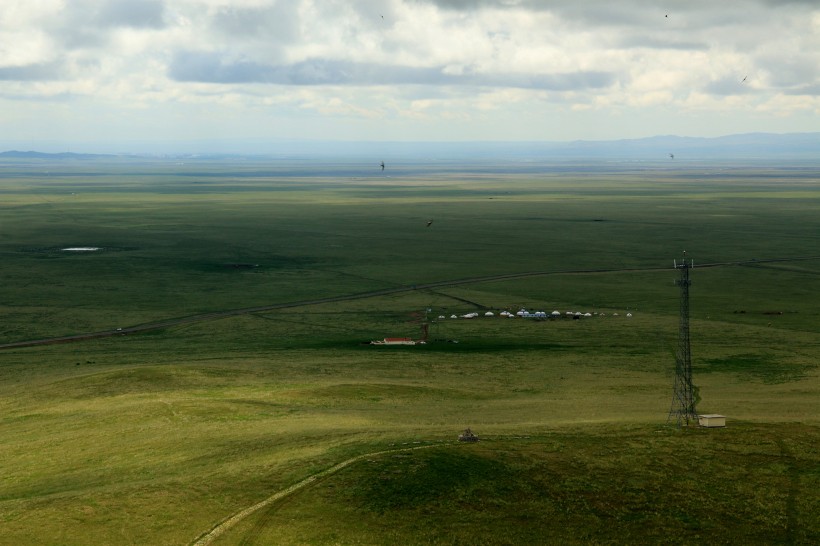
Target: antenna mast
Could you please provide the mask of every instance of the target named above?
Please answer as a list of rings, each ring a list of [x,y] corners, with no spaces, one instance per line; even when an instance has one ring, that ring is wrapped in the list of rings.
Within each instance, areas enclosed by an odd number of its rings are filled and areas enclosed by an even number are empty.
[[[428,313],[430,313],[432,309],[427,307],[425,310],[424,316],[421,322],[421,328],[422,336],[421,340],[425,343],[428,341],[429,331],[429,326]]]
[[[689,287],[691,283],[688,272],[693,268],[693,261],[687,262],[684,250],[684,259],[679,263],[674,260],[674,266],[679,272],[679,279],[675,282],[680,288],[679,336],[676,357],[674,391],[672,403],[667,422],[674,420],[678,427],[698,422],[698,417],[695,406],[697,402],[696,389],[692,382],[692,373],[689,320]]]

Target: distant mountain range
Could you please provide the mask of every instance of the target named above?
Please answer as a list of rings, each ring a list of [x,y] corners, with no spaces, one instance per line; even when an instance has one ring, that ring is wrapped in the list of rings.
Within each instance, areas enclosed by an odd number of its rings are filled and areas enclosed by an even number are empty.
[[[203,141],[178,143],[186,149],[225,150],[218,153],[121,154],[51,153],[32,151],[8,151],[0,153],[0,159],[57,160],[81,161],[85,160],[127,158],[161,158],[216,159],[247,156],[279,158],[309,158],[385,159],[414,159],[495,161],[502,159],[525,160],[575,160],[592,159],[615,160],[655,160],[668,159],[693,160],[738,159],[789,159],[820,160],[820,132],[779,134],[769,133],[750,133],[707,138],[703,137],[659,136],[645,138],[602,141],[581,140],[565,142],[365,142],[303,141]]]
[[[109,157],[114,157],[106,154],[87,154],[67,152],[57,153],[48,153],[33,151],[22,151],[12,150],[10,151],[0,152],[0,159],[4,158],[23,159],[43,159],[47,160],[60,159],[95,159]]]
[[[673,154],[680,158],[690,157],[705,158],[712,158],[720,156],[739,157],[760,157],[811,154],[820,159],[820,132],[817,133],[795,133],[785,134],[755,133],[741,134],[710,138],[670,136],[658,136],[640,139],[609,141],[577,141],[565,144],[565,149],[583,152],[593,155],[654,155],[662,153]]]

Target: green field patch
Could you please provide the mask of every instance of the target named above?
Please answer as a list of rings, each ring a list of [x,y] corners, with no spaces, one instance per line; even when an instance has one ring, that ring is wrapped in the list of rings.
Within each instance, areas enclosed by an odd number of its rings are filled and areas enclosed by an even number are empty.
[[[771,384],[784,383],[804,379],[810,367],[805,365],[790,364],[773,355],[750,353],[742,353],[720,358],[703,359],[701,364],[696,366],[696,373],[710,373],[714,372],[731,373],[744,378]]]
[[[77,399],[108,397],[136,394],[147,394],[204,389],[217,378],[224,377],[224,372],[215,369],[168,366],[142,366],[129,368],[109,370],[56,381],[42,387],[31,395],[38,397],[51,397],[58,392],[61,397]],[[234,377],[241,371],[229,374]]]
[[[529,439],[489,439],[476,444],[433,448],[382,455],[360,461],[288,502],[257,517],[231,535],[235,539],[261,544],[276,537],[279,544],[344,543],[352,537],[363,543],[400,542],[410,544],[487,544],[692,543],[707,535],[710,542],[781,543],[810,543],[820,537],[820,519],[816,513],[817,457],[808,438],[818,439],[816,427],[754,427],[736,424],[732,430],[653,428],[588,430],[584,432],[559,431]]]
[[[491,499],[503,499],[510,490],[511,473],[504,464],[496,459],[468,452],[434,449],[422,454],[398,454],[381,458],[367,469],[370,479],[360,480],[348,490],[347,500],[367,510],[383,514],[388,511],[403,510],[415,510],[432,504],[440,507],[447,504],[478,504]]]
[[[295,399],[347,402],[353,402],[360,401],[377,403],[382,402],[387,403],[404,402],[423,403],[430,400],[451,400],[491,398],[487,393],[483,396],[471,390],[462,390],[451,388],[443,388],[428,386],[417,386],[390,384],[351,383],[287,391],[281,394]]]
[[[353,173],[349,165],[286,165],[261,159],[176,165],[161,161],[67,165],[45,176],[39,167],[19,165],[0,174],[3,274],[0,290],[0,340],[10,342],[105,331],[141,324],[167,324],[154,332],[5,350],[0,353],[0,542],[12,544],[187,544],[220,521],[308,477],[359,455],[367,456],[249,518],[223,544],[820,544],[817,409],[820,340],[817,169],[692,166],[683,162],[672,167],[534,164],[514,171],[462,165],[410,165],[390,179]],[[702,398],[699,408],[729,416],[723,430],[665,427],[672,393],[680,302],[673,262],[685,250],[693,259],[690,316],[694,377]],[[497,314],[522,308],[563,313],[559,320],[501,319]],[[429,344],[406,347],[361,345],[388,337],[421,338],[426,319]],[[455,444],[455,437],[468,425],[482,438],[478,444]],[[292,308],[229,317],[236,310],[292,304]],[[384,450],[432,443],[434,449],[379,455]],[[598,316],[569,321],[565,311],[598,312]],[[91,254],[60,251],[88,245],[104,249]],[[475,311],[483,314],[474,320],[449,319]]]

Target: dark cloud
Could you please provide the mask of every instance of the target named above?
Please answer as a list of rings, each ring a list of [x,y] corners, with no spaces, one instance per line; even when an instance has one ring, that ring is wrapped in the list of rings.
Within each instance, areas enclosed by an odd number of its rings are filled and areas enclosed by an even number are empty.
[[[169,68],[169,76],[174,80],[213,83],[262,83],[284,85],[348,85],[363,86],[386,85],[442,85],[555,90],[561,91],[607,87],[614,79],[611,73],[593,71],[552,74],[498,74],[490,75],[469,71],[458,74],[449,73],[442,67],[417,67],[370,64],[345,61],[316,59],[285,65],[267,65],[246,60],[227,60],[215,53],[188,52],[175,55]]]
[[[226,7],[217,11],[212,22],[212,27],[221,34],[234,38],[262,38],[277,42],[289,41],[298,34],[298,5],[295,1],[267,7],[244,8]]]
[[[102,2],[89,0],[73,0],[54,12],[52,19],[45,27],[52,38],[66,49],[89,49],[102,48],[108,45],[111,31],[118,28],[151,29],[160,29],[165,27],[164,14],[165,8],[163,0],[107,0]]]
[[[433,5],[443,10],[468,13],[486,9],[508,9],[525,10],[533,13],[548,12],[558,17],[566,24],[577,28],[604,27],[652,29],[675,31],[743,25],[752,22],[765,22],[770,15],[772,6],[784,8],[816,5],[816,0],[751,0],[744,2],[742,8],[732,3],[722,3],[711,0],[691,0],[687,2],[659,2],[655,0],[625,0],[617,2],[610,0],[587,0],[574,2],[567,0],[410,0],[418,4]]]
[[[163,0],[108,0],[101,8],[96,18],[100,25],[106,26],[142,28],[161,28],[165,25],[163,20],[164,6]]]
[[[474,10],[484,8],[526,8],[532,10],[540,10],[549,9],[560,2],[545,0],[541,1],[533,0],[416,0],[417,3],[431,4],[443,9],[454,10]]]
[[[811,84],[800,86],[785,91],[785,94],[789,95],[798,96],[807,96],[820,97],[820,82]]]
[[[770,73],[770,82],[774,87],[783,88],[792,88],[809,84],[815,82],[820,76],[820,69],[817,65],[814,58],[784,58],[768,57],[760,60],[759,65],[765,69]]]
[[[746,74],[733,74],[707,83],[703,88],[706,93],[714,95],[725,96],[747,94],[753,92],[750,81],[742,81]]]
[[[18,66],[10,66],[0,67],[0,81],[52,81],[61,79],[63,73],[63,69],[61,63],[40,63]]]
[[[663,49],[687,51],[707,51],[710,47],[706,42],[681,40],[664,36],[660,37],[648,36],[629,36],[619,41],[616,46],[629,49],[634,48]]]

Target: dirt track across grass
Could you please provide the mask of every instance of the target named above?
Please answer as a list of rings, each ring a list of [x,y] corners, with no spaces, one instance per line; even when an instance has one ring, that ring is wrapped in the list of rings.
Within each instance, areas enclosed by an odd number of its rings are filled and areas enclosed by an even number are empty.
[[[366,458],[376,457],[387,454],[411,451],[446,445],[442,443],[437,443],[411,447],[367,453],[345,460],[330,468],[312,475],[285,489],[277,492],[262,501],[240,511],[222,521],[208,531],[197,537],[190,545],[194,546],[206,546],[232,527],[247,517],[261,509],[321,479],[357,462]]]
[[[330,303],[363,299],[419,290],[425,290],[480,283],[551,275],[598,274],[633,272],[666,271],[667,267],[646,267],[644,268],[613,268],[543,271],[503,274],[481,277],[475,277],[404,286],[359,293],[309,300],[273,304],[262,306],[219,311],[177,318],[159,322],[143,324],[124,328],[59,337],[0,344],[0,350],[52,344],[75,342],[151,331],[187,324],[275,310],[295,308]],[[768,263],[818,260],[820,256],[806,256],[802,257],[779,258],[698,264],[696,268],[709,268],[731,266],[755,266]]]

